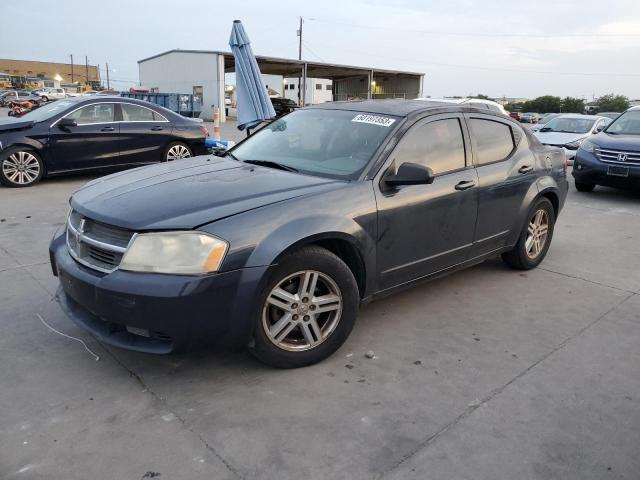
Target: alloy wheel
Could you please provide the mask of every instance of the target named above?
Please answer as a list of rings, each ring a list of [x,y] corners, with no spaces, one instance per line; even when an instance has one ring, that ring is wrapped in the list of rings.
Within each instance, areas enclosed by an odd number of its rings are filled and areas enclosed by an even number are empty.
[[[303,351],[313,349],[326,340],[335,330],[340,321],[343,307],[342,295],[336,283],[326,274],[311,269],[294,273],[288,276],[273,288],[266,299],[262,314],[262,325],[268,339],[279,348],[289,351]]]
[[[11,154],[2,162],[2,170],[6,179],[15,184],[22,185],[27,185],[32,183],[37,179],[40,174],[40,165],[38,159],[31,153],[23,151],[19,151]]]
[[[537,258],[541,253],[543,251],[547,241],[549,228],[549,216],[547,211],[541,208],[535,212],[528,226],[527,233],[527,237],[525,243],[525,250],[528,257],[533,260]]]
[[[191,154],[189,150],[186,146],[178,144],[179,145],[174,145],[168,150],[167,155],[167,161],[171,161],[186,158],[191,157]]]

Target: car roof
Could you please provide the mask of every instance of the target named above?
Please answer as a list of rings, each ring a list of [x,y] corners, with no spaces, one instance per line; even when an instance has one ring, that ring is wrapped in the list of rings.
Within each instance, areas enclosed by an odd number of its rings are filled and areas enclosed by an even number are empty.
[[[456,104],[434,100],[414,100],[392,99],[385,99],[383,100],[358,100],[331,102],[313,105],[306,108],[315,109],[322,109],[356,111],[367,113],[389,115],[405,117],[418,113],[423,112],[442,110],[449,112],[470,112],[499,115],[501,119],[507,116],[500,115],[495,111],[475,107],[471,104]]]

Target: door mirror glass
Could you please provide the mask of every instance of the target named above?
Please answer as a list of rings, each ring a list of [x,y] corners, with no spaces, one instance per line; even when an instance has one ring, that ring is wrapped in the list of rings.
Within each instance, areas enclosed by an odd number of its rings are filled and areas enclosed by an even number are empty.
[[[394,187],[405,185],[412,185],[431,184],[434,180],[434,176],[432,171],[430,168],[420,164],[405,162],[398,167],[396,174],[389,174],[384,177],[384,182],[387,186]]]
[[[58,123],[57,122],[58,127],[63,128],[75,127],[77,124],[76,120],[66,117],[61,119],[60,119]]]
[[[605,129],[606,125],[602,124],[599,124],[596,128],[595,132],[597,133],[601,132]]]

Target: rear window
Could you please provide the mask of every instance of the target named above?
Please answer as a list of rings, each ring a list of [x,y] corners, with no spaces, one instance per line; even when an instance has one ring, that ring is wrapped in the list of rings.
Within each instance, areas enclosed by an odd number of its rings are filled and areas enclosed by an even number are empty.
[[[472,139],[473,153],[476,165],[482,165],[504,160],[510,155],[515,146],[514,140],[511,127],[503,123],[495,121],[475,118],[469,119],[469,125]]]

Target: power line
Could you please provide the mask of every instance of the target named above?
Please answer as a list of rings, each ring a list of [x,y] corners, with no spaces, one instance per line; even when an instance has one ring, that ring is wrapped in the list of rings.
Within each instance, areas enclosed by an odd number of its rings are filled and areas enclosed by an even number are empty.
[[[516,33],[480,33],[470,32],[440,31],[413,29],[401,27],[381,26],[374,26],[314,18],[305,18],[310,21],[358,28],[378,30],[388,30],[417,33],[426,35],[441,36],[477,37],[500,38],[510,37],[515,38],[613,38],[640,37],[640,33],[574,33],[552,34]]]
[[[640,73],[598,72],[572,72],[532,70],[517,69],[494,67],[488,67],[472,65],[455,64],[435,62],[425,61],[421,59],[412,59],[386,55],[372,54],[368,52],[347,49],[340,47],[342,51],[354,53],[361,55],[367,55],[373,57],[388,59],[409,63],[413,65],[420,64],[444,67],[467,69],[490,71],[531,74],[555,75],[578,76],[625,77],[640,77]]]
[[[302,44],[307,51],[308,51],[320,60],[320,61],[325,62],[325,60],[319,55],[312,50],[309,46],[307,42],[303,41]]]

